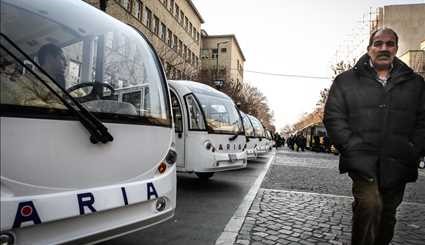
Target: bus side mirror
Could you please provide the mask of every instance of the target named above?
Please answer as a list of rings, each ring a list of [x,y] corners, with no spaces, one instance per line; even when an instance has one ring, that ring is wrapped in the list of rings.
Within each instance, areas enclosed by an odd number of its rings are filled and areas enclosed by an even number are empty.
[[[178,138],[182,138],[182,132],[178,132],[178,136],[177,134]]]

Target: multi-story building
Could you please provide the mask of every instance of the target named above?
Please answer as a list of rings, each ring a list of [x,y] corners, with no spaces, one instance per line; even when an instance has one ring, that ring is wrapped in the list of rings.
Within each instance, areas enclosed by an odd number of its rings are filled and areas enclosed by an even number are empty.
[[[112,16],[136,28],[146,36],[152,44],[160,57],[162,63],[169,79],[194,79],[198,76],[200,67],[201,24],[205,22],[191,0],[84,0],[92,5],[103,10]]]
[[[245,58],[237,40],[235,35],[232,34],[228,35],[209,35],[202,29],[201,61],[201,80],[222,80],[225,82],[236,82],[238,83],[243,81],[243,75]]]

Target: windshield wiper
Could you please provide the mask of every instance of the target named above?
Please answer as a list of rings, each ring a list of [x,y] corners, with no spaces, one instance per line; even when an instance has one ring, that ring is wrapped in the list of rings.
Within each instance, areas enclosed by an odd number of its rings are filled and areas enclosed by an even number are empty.
[[[113,136],[109,133],[107,128],[103,124],[102,122],[91,113],[74,98],[62,87],[43,69],[36,63],[34,62],[32,58],[23,51],[10,39],[2,33],[0,33],[0,36],[18,51],[22,55],[34,65],[38,68],[37,69],[50,79],[50,84],[38,75],[32,68],[27,65],[22,61],[14,54],[4,46],[0,39],[0,47],[24,67],[45,85],[73,114],[75,114],[84,127],[87,129],[90,134],[90,141],[94,144],[100,142],[105,143],[113,141]],[[66,96],[63,96],[55,90],[58,89]],[[56,89],[52,87],[51,84],[56,85]]]
[[[240,134],[245,132],[237,132],[237,133],[230,137],[229,140],[232,141],[236,139],[239,135],[242,135]]]

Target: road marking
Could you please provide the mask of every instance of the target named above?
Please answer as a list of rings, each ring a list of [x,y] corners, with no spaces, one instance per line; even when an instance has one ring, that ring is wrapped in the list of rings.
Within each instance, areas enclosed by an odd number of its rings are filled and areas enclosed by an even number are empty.
[[[224,230],[216,241],[215,245],[230,245],[234,243],[239,232],[242,226],[246,216],[254,200],[264,178],[271,164],[275,158],[276,152],[274,151],[271,157],[267,163],[266,166],[259,175],[253,185],[245,196],[242,202],[229,221],[225,226]]]

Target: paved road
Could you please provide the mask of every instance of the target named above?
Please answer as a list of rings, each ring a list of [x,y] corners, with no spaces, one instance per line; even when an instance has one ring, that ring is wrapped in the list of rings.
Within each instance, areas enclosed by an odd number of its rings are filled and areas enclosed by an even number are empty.
[[[351,227],[351,181],[348,176],[338,174],[338,158],[332,155],[307,152],[296,153],[285,150],[278,152],[246,217],[235,244],[253,245],[272,244],[349,244]],[[394,239],[392,244],[425,244],[425,171],[421,169],[418,182],[407,186],[403,204],[399,207],[398,222]]]
[[[254,161],[249,161],[247,168],[240,170],[216,173],[209,182],[201,182],[195,175],[187,174],[178,174],[177,199],[177,206],[175,215],[171,220],[153,227],[102,243],[103,244],[143,244],[152,245],[159,244],[164,245],[168,244],[173,245],[195,245],[214,244],[222,232],[227,223],[241,203],[243,198],[247,193],[259,174],[266,166],[268,156]]]

